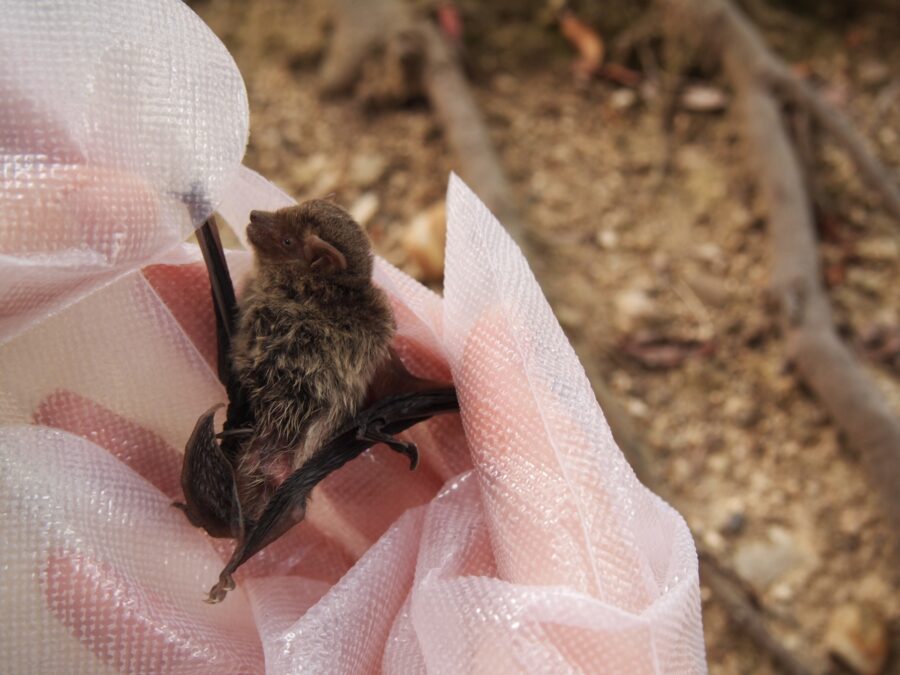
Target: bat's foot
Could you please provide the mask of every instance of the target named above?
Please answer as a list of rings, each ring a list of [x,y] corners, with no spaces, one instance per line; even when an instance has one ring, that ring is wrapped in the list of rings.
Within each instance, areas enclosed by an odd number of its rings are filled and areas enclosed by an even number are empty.
[[[402,441],[390,434],[380,429],[374,429],[370,427],[361,427],[357,435],[358,440],[376,443],[383,443],[396,452],[403,454],[409,458],[411,471],[417,468],[419,460],[419,455],[417,447],[414,443],[410,443]]]
[[[223,573],[220,577],[219,582],[211,588],[205,601],[209,604],[216,604],[220,602],[226,597],[227,593],[235,588],[235,583],[231,575]]]

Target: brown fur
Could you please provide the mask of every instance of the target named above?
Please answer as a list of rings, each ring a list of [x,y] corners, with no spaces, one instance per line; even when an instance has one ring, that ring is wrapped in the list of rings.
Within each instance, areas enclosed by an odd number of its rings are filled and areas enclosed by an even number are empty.
[[[248,233],[256,255],[255,273],[248,283],[241,301],[238,331],[232,345],[232,364],[255,417],[254,434],[244,446],[237,477],[242,494],[254,491],[302,465],[318,447],[359,410],[376,371],[390,358],[390,344],[395,324],[385,295],[372,284],[372,250],[365,232],[346,212],[328,201],[314,200],[273,213],[253,212]],[[312,234],[327,243],[311,250]]]

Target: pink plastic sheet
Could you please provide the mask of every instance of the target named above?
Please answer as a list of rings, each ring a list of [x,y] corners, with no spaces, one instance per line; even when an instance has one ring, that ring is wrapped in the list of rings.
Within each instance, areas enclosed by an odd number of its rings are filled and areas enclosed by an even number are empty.
[[[240,77],[224,46],[178,1],[43,3],[10,1],[0,29],[0,138],[3,156],[0,233],[0,565],[0,659],[6,672],[201,673],[460,673],[703,673],[705,666],[695,549],[683,518],[639,483],[616,446],[581,367],[519,251],[477,197],[454,176],[449,187],[445,294],[443,300],[381,260],[375,278],[391,295],[399,325],[398,348],[411,369],[425,376],[453,376],[463,413],[431,420],[407,433],[419,446],[423,464],[412,474],[403,458],[378,446],[329,477],[315,490],[306,521],[245,565],[225,603],[209,606],[202,601],[231,550],[190,525],[169,503],[179,495],[180,454],[198,414],[225,397],[215,375],[215,341],[208,283],[196,247],[177,242],[213,205],[242,236],[249,209],[285,206],[291,199],[239,163],[248,129],[246,99]],[[232,252],[229,259],[236,280],[248,273],[249,253]]]

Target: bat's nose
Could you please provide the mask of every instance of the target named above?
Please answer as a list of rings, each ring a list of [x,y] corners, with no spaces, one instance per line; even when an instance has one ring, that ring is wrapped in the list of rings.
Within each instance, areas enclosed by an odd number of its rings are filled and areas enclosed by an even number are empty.
[[[271,225],[273,220],[273,214],[265,211],[257,210],[251,210],[249,218],[251,223],[261,225]]]

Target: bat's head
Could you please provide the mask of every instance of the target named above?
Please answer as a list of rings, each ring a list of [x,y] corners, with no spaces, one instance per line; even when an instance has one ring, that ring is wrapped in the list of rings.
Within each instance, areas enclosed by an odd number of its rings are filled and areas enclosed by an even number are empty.
[[[371,244],[365,231],[348,213],[330,201],[310,200],[299,205],[282,209],[275,212],[252,211],[247,231],[248,239],[254,250],[259,265],[264,268],[278,268],[289,274],[298,274],[304,277],[344,284],[366,283],[371,279],[372,269]]]

